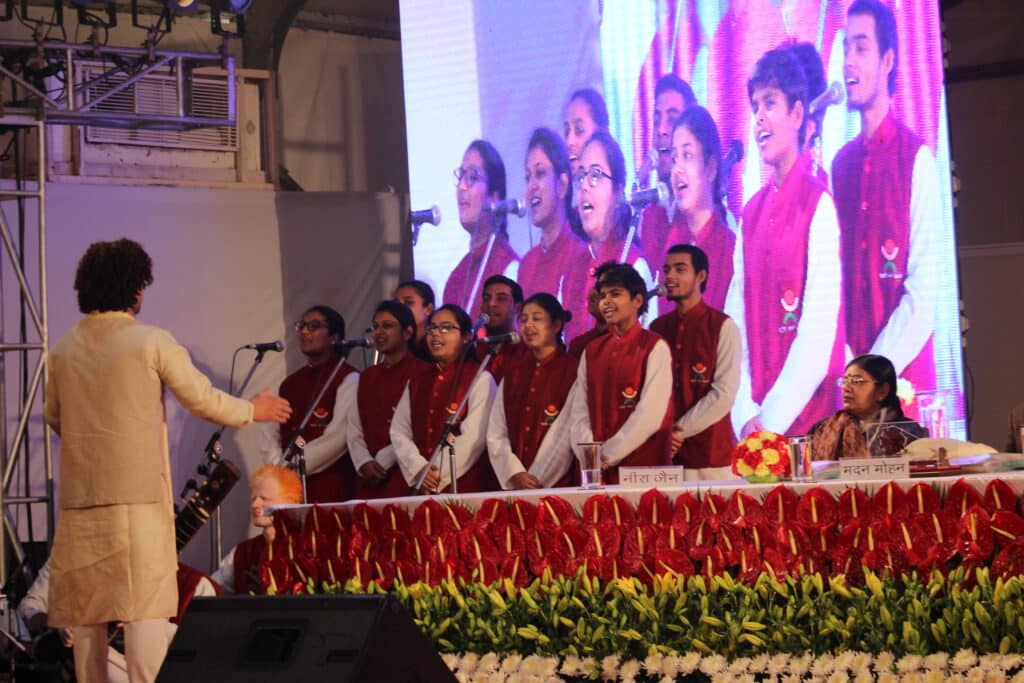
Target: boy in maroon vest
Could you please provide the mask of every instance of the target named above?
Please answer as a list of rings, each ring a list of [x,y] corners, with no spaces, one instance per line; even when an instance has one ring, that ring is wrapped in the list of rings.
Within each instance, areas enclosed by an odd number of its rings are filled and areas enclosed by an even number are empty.
[[[910,380],[915,392],[935,390],[936,382],[933,347],[935,306],[938,285],[937,240],[943,226],[937,172],[933,156],[923,140],[895,118],[890,102],[894,91],[898,50],[896,23],[892,11],[878,0],[857,0],[850,6],[844,48],[848,108],[860,114],[862,132],[839,151],[831,169],[840,224],[844,257],[844,299],[848,340],[853,355],[876,354],[890,358],[899,375]]]
[[[731,480],[731,455],[735,439],[729,415],[736,397],[739,384],[742,347],[739,330],[735,322],[721,311],[710,307],[702,300],[709,275],[709,258],[699,246],[673,245],[668,251],[663,269],[667,298],[675,303],[675,310],[656,319],[649,328],[666,339],[672,352],[674,420],[671,442],[674,464],[683,465],[686,480]]]
[[[484,282],[481,311],[489,317],[484,329],[488,337],[505,335],[514,332],[519,319],[524,300],[523,291],[519,283],[503,275],[493,275]],[[492,349],[495,353],[488,365],[488,370],[494,378],[496,384],[500,384],[506,370],[529,353],[522,342],[493,344],[479,340],[475,342],[475,351],[478,359],[482,360]]]
[[[665,341],[658,335],[642,328],[638,319],[647,309],[645,282],[633,267],[625,264],[617,264],[603,273],[597,284],[600,309],[610,332],[593,340],[586,348],[578,368],[576,390],[571,411],[571,441],[576,452],[580,443],[601,442],[605,483],[618,484],[618,466],[655,466],[668,464],[671,460],[670,443],[673,412],[672,401],[671,353]]]
[[[802,67],[788,48],[770,50],[758,61],[748,86],[760,156],[773,175],[745,206],[734,254],[734,276],[724,308],[740,327],[745,350],[733,422],[741,437],[761,427],[782,434],[804,434],[818,420],[833,414],[840,404],[836,381],[844,369],[842,322],[840,317],[841,265],[838,225],[834,206],[825,186],[810,172],[811,157],[801,154],[808,88]]]
[[[348,500],[356,483],[356,474],[348,450],[346,437],[347,415],[357,395],[358,371],[344,361],[341,367],[322,396],[301,434],[307,474],[307,499],[311,504]],[[287,423],[274,428],[273,443],[264,444],[265,461],[272,464],[282,464],[282,450],[292,439],[302,419],[339,360],[334,344],[345,337],[345,323],[343,317],[330,306],[316,305],[307,310],[295,325],[301,349],[307,364],[284,379],[280,386],[279,395],[288,398],[294,409]]]

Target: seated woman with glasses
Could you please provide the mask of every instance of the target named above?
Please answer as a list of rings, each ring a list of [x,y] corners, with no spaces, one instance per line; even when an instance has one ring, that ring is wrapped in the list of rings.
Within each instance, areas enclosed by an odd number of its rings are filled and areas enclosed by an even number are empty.
[[[491,143],[484,140],[474,140],[467,149],[460,165],[455,171],[459,221],[470,237],[469,251],[459,262],[449,276],[444,289],[443,302],[456,304],[468,312],[474,321],[480,314],[483,283],[490,276],[498,274],[517,280],[519,257],[509,244],[506,217],[494,215],[490,210],[492,203],[506,198],[506,172],[501,156]],[[491,244],[492,232],[495,238]],[[491,245],[489,255],[486,249]]]
[[[833,460],[842,457],[867,457],[871,455],[893,455],[904,449],[908,443],[927,435],[926,430],[903,414],[897,392],[896,370],[888,358],[878,355],[862,355],[850,361],[838,383],[842,390],[842,410],[816,424],[811,431],[813,457],[817,460]]]
[[[606,131],[595,131],[582,150],[579,169],[573,174],[574,189],[578,194],[577,210],[588,239],[588,247],[581,258],[567,272],[562,284],[563,302],[572,313],[572,319],[565,333],[570,339],[588,330],[588,295],[595,285],[595,272],[599,265],[610,261],[633,265],[649,289],[654,287],[655,281],[648,263],[632,240],[627,241],[632,214],[624,196],[626,177],[625,161],[619,145]],[[648,320],[657,318],[657,298],[652,298],[648,304]]]
[[[520,314],[520,328],[524,343],[530,353],[506,368],[490,415],[487,436],[488,453],[499,483],[503,489],[534,489],[569,485],[573,459],[569,435],[569,407],[577,373],[577,359],[566,352],[561,335],[565,323],[570,315],[550,293],[538,293],[527,299]]]
[[[301,433],[307,476],[307,498],[310,503],[336,502],[349,499],[356,481],[355,470],[349,457],[346,436],[346,417],[356,398],[358,371],[344,361],[316,406]],[[345,320],[337,311],[326,305],[317,305],[309,308],[295,325],[300,348],[307,361],[303,367],[285,378],[279,389],[280,396],[288,399],[293,407],[291,417],[282,425],[272,425],[266,435],[262,449],[266,463],[284,466],[282,449],[290,443],[314,400],[341,358],[334,345],[345,337]]]
[[[399,401],[390,428],[390,438],[403,476],[408,486],[418,488],[417,493],[433,493],[447,490],[451,484],[451,468],[450,453],[454,455],[457,490],[461,493],[496,490],[498,486],[488,458],[482,457],[486,447],[486,425],[496,385],[489,371],[476,374],[480,366],[471,351],[472,323],[467,313],[457,305],[445,304],[431,314],[427,326],[428,347],[435,361],[429,369],[410,380]],[[453,431],[445,440],[447,444],[438,460],[430,461],[444,435],[447,423],[453,415],[456,421]],[[463,408],[462,400],[469,395]]]

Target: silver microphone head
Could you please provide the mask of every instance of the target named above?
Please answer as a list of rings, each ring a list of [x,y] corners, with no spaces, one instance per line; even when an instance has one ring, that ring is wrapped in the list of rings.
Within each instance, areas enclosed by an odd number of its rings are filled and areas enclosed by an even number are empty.
[[[441,210],[439,206],[435,204],[430,208],[431,214],[431,218],[430,223],[435,226],[439,226],[441,222],[442,218]]]

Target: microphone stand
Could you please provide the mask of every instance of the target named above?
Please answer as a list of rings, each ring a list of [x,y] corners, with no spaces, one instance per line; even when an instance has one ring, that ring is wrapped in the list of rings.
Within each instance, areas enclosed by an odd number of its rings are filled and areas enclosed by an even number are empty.
[[[458,425],[458,418],[468,401],[472,388],[480,375],[485,371],[490,361],[496,353],[496,349],[492,347],[481,363],[460,403],[454,413],[447,418],[444,429],[433,451],[432,455],[422,473],[415,482],[414,488],[417,492],[422,488],[423,482],[430,470],[441,458],[446,449],[448,453],[450,466],[451,493],[457,494],[456,461],[454,447],[448,440]],[[463,353],[467,353],[475,341],[471,340]]]
[[[343,348],[336,344],[335,348],[342,352],[340,357],[308,408],[290,440],[282,452],[283,460],[289,463],[294,459],[296,460],[295,467],[299,475],[301,483],[303,503],[308,503],[307,486],[307,475],[304,451],[306,443],[301,437],[301,433],[310,420],[315,409],[345,362],[347,357],[348,348]]]
[[[219,505],[213,514],[211,529],[211,552],[214,556],[215,563],[219,563],[222,556],[222,540],[221,513]],[[204,456],[207,462],[217,463],[221,461],[221,456],[223,448],[220,440],[226,428],[225,426],[221,426],[212,434],[204,448]],[[252,378],[258,366],[262,363],[266,350],[258,350],[250,368],[237,392],[232,395],[241,397]]]
[[[635,236],[639,228],[643,213],[643,209],[638,209],[631,212],[630,226],[625,239],[622,252],[619,261],[621,263],[628,263],[629,250]]]
[[[486,268],[494,243],[497,233],[500,228],[500,223],[498,223],[498,217],[494,216],[494,220],[496,221],[492,227],[489,235],[487,245],[468,298],[464,304],[464,310],[468,311],[472,311],[472,303],[475,299]],[[488,211],[488,209],[483,209],[481,213]],[[472,245],[470,251],[472,254]]]

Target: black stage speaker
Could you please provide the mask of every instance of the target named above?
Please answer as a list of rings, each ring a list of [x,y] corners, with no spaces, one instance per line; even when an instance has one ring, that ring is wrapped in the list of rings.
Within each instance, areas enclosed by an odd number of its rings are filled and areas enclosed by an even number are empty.
[[[240,596],[200,598],[193,599],[171,644],[156,683],[280,683],[297,681],[322,683],[448,683],[456,680],[402,604],[392,595],[306,595],[302,596]]]

